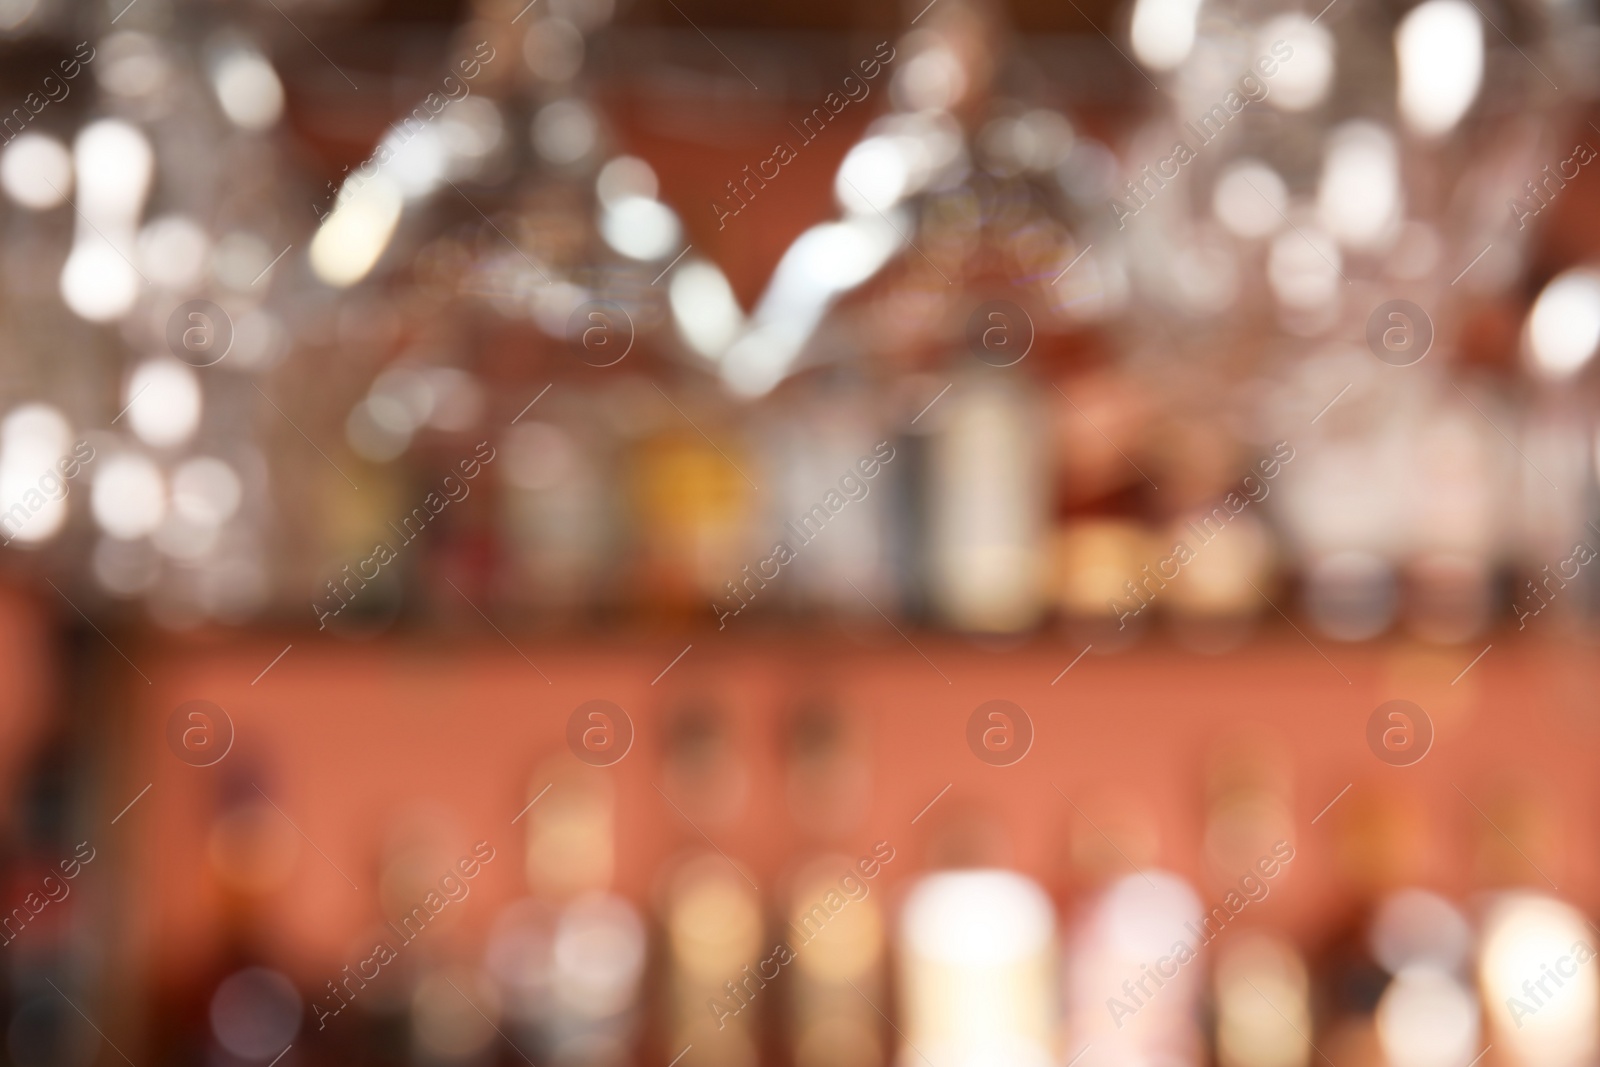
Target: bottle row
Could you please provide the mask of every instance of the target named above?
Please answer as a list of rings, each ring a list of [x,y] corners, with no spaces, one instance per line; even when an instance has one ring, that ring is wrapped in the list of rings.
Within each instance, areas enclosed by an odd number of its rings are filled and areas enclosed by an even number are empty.
[[[1415,1067],[1449,1064],[1581,1065],[1600,1053],[1600,987],[1592,924],[1573,906],[1552,896],[1517,890],[1477,901],[1470,910],[1426,889],[1404,888],[1382,897],[1321,945],[1305,948],[1258,918],[1295,862],[1292,844],[1272,844],[1232,886],[1209,901],[1178,875],[1150,868],[1112,882],[1072,914],[1061,914],[1040,885],[1012,870],[976,868],[929,872],[890,892],[879,879],[899,858],[891,842],[879,841],[860,854],[820,857],[804,866],[773,913],[743,870],[713,851],[682,862],[665,881],[653,915],[608,892],[518,900],[500,911],[478,959],[425,947],[433,928],[466,900],[485,856],[482,843],[411,908],[373,933],[374,946],[316,985],[256,963],[233,972],[209,991],[209,1043],[240,1062],[262,1062],[292,1045],[311,1063],[356,1054],[435,1064],[528,1062],[587,1066],[689,1062],[714,1067],[828,1067],[1163,1064],[1232,1067],[1304,1067],[1325,1056],[1337,1064]]]
[[[1522,412],[1518,455],[1457,391],[1399,409],[1369,380],[1312,425],[1315,409],[1280,395],[1234,433],[1199,419],[1142,417],[1127,382],[1095,376],[1040,380],[986,367],[983,372],[901,380],[889,394],[846,388],[798,394],[757,413],[738,413],[702,395],[671,396],[642,382],[584,391],[560,382],[526,417],[493,440],[496,456],[475,485],[454,471],[454,452],[435,449],[441,473],[343,507],[337,531],[318,531],[322,565],[312,569],[318,616],[351,605],[351,617],[380,620],[400,608],[402,585],[453,598],[441,575],[514,615],[646,613],[734,630],[815,613],[892,617],[969,632],[1015,634],[1060,617],[1093,629],[1108,647],[1162,618],[1202,643],[1232,640],[1280,606],[1338,640],[1361,640],[1401,627],[1430,641],[1467,641],[1497,623],[1550,628],[1552,616],[1588,618],[1597,604],[1584,570],[1599,546],[1591,432],[1583,422]],[[1561,472],[1560,490],[1540,478],[1545,467]]]

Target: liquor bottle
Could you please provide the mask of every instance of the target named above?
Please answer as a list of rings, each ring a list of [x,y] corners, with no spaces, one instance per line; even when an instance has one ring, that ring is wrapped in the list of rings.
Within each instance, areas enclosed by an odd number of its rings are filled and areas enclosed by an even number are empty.
[[[619,1067],[632,1061],[635,1032],[638,1024],[640,984],[646,961],[646,935],[643,921],[633,904],[612,894],[594,893],[582,895],[563,908],[557,920],[552,947],[552,1019],[548,1043],[553,1062],[588,1067]]]
[[[1137,1062],[1158,1062],[1199,1067],[1204,1051],[1199,1026],[1199,1005],[1209,944],[1222,933],[1202,910],[1199,897],[1182,877],[1148,866],[1140,873],[1122,877],[1102,890],[1090,904],[1068,940],[1064,987],[1066,1039],[1063,1052],[1068,1057],[1080,1056],[1083,1067],[1106,1067]]]
[[[668,960],[664,982],[663,1043],[657,1052],[668,1061],[692,1044],[697,1062],[715,1067],[752,1067],[759,1062],[762,1018],[775,1008],[776,991],[768,988],[787,954],[781,943],[767,946],[763,938],[763,919],[760,899],[744,872],[719,854],[703,854],[687,860],[669,875],[661,904]]]
[[[785,793],[791,820],[809,836],[835,844],[859,826],[869,809],[872,797],[873,768],[865,736],[856,719],[831,701],[819,699],[802,702],[789,723]]]
[[[613,783],[603,769],[581,766],[565,755],[545,762],[529,780],[527,792],[530,801],[538,799],[524,816],[526,839],[526,875],[530,891],[543,900],[561,902],[587,892],[602,892],[611,888],[615,864],[615,800]]]
[[[1389,1062],[1397,1067],[1423,1067],[1449,1059],[1471,1058],[1482,1052],[1480,1006],[1470,971],[1471,931],[1465,916],[1448,900],[1432,892],[1411,888],[1392,893],[1380,903],[1368,934],[1369,949],[1380,965],[1394,977],[1378,1002],[1375,1019],[1378,1042]]]
[[[908,1065],[927,1057],[930,1062],[955,1065],[1004,1063],[1019,1067],[1046,1067],[1058,1054],[1055,917],[1052,901],[1036,883],[1014,872],[995,869],[970,869],[929,874],[911,888],[902,910],[899,927],[899,977],[902,1043],[896,1062]]]
[[[886,492],[882,489],[898,455],[874,419],[864,390],[857,384],[842,382],[814,388],[769,425],[765,419],[753,429],[769,458],[763,465],[774,472],[772,496],[754,523],[746,554],[753,560],[773,560],[756,568],[778,588],[758,591],[761,599],[787,602],[803,609],[825,608],[848,615],[873,614],[872,603],[893,615],[895,604],[882,584],[885,549]],[[780,543],[790,551],[780,554],[776,547]],[[736,576],[735,585],[745,586],[745,579]],[[804,564],[792,568],[792,561],[803,558]]]
[[[1600,1048],[1600,978],[1597,973],[1594,926],[1571,904],[1542,893],[1518,890],[1500,894],[1489,907],[1483,923],[1477,963],[1477,979],[1492,1032],[1487,1038],[1502,1049],[1508,1062],[1523,1066],[1573,1067],[1592,1062]]]
[[[888,1011],[884,963],[885,917],[870,882],[859,873],[848,856],[840,855],[815,858],[794,878],[784,939],[794,954],[789,984],[787,1032],[790,1054],[796,1067],[878,1067],[887,1061],[880,1011]]]
[[[595,417],[609,402],[621,403],[611,390],[576,396],[565,382],[561,393],[546,396],[496,444],[502,454],[493,477],[504,486],[503,513],[519,600],[545,614],[568,618],[607,596],[606,560],[620,549],[612,520],[617,511],[610,486],[613,440]]]
[[[752,580],[757,589],[743,588],[727,573],[728,561],[739,559],[746,541],[750,507],[756,492],[746,478],[762,476],[735,443],[727,426],[716,421],[709,402],[697,404],[689,396],[677,396],[673,401],[721,445],[715,445],[687,425],[669,425],[660,432],[635,443],[630,458],[630,523],[640,542],[636,551],[637,586],[647,611],[672,615],[703,613],[708,602],[720,605],[723,610],[740,611],[760,596],[761,577]]]
[[[1020,381],[974,374],[960,376],[944,403],[950,405],[931,444],[930,531],[932,601],[948,623],[962,630],[1012,634],[1035,625],[1044,609],[1046,458],[1040,443],[1040,414]]]
[[[1294,946],[1275,936],[1246,932],[1220,946],[1214,976],[1217,1057],[1220,1067],[1307,1067],[1313,1052],[1308,1035],[1312,1029],[1309,981],[1304,963]]]

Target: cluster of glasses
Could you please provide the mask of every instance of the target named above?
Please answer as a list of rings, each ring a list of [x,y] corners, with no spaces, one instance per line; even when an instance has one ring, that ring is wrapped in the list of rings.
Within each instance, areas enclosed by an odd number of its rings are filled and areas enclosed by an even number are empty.
[[[6,127],[7,283],[14,385],[0,434],[0,514],[13,549],[55,544],[96,592],[146,601],[157,620],[177,626],[295,611],[409,505],[415,487],[487,438],[518,457],[494,472],[495,505],[452,520],[500,543],[526,586],[508,602],[605,602],[609,577],[694,561],[665,585],[745,606],[740,570],[877,435],[819,459],[818,429],[877,421],[916,446],[900,503],[907,527],[929,527],[915,560],[869,529],[867,563],[833,568],[917,613],[970,630],[1024,630],[1050,610],[1121,620],[1152,602],[1252,616],[1258,587],[1278,570],[1302,575],[1307,608],[1329,634],[1370,637],[1410,614],[1425,633],[1464,640],[1513,607],[1523,621],[1552,601],[1593,515],[1596,439],[1576,384],[1600,337],[1600,275],[1580,264],[1552,277],[1528,239],[1569,200],[1587,155],[1555,139],[1597,87],[1583,59],[1596,27],[1573,6],[1514,11],[1516,39],[1467,0],[1429,0],[1400,15],[1337,2],[1314,14],[1141,0],[1129,11],[1127,65],[1158,90],[1110,144],[1090,134],[991,8],[947,0],[852,64],[843,92],[886,90],[833,178],[837,216],[804,229],[783,253],[750,312],[604,107],[593,57],[617,31],[610,0],[557,0],[529,8],[483,0],[452,33],[437,71],[409,71],[389,88],[410,103],[366,158],[315,190],[305,141],[351,137],[313,112],[356,85],[333,58],[285,83],[269,55],[286,52],[293,22],[179,25],[165,5],[75,16],[12,4],[3,32],[35,56],[62,50]],[[1238,514],[1230,543],[1202,549],[1183,593],[1143,577],[1256,460],[1282,442],[1296,455],[1274,504]],[[1508,316],[1515,390],[1473,371],[1472,338]],[[718,190],[717,218],[767,192],[782,152]],[[619,509],[614,461],[637,450],[662,483]],[[530,346],[539,369],[507,377],[490,369],[501,328]],[[786,451],[778,426],[813,450],[748,472],[734,457]],[[833,92],[796,130],[795,153],[847,101]],[[746,500],[767,477],[793,488],[778,508]],[[733,469],[707,474],[701,440]],[[284,115],[295,93],[308,98],[291,131]],[[1525,315],[1516,294],[1548,280]],[[395,572],[418,590],[423,565]]]

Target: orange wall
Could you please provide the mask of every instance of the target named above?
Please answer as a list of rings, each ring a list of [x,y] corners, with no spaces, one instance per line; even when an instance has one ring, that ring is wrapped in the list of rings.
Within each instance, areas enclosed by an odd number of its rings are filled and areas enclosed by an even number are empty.
[[[502,641],[406,640],[354,645],[306,635],[148,647],[136,657],[154,685],[131,684],[124,780],[107,794],[131,797],[149,781],[153,789],[118,828],[130,830],[119,902],[137,953],[174,978],[213,945],[224,900],[203,854],[224,770],[259,784],[328,858],[302,846],[285,887],[262,903],[271,954],[313,986],[353,959],[362,930],[384,918],[374,888],[381,843],[400,813],[428,804],[448,819],[462,854],[483,838],[500,851],[461,908],[461,924],[436,951],[477,955],[482,932],[501,902],[525,892],[521,829],[510,822],[526,802],[536,767],[563,748],[567,715],[586,699],[612,699],[633,715],[638,735],[629,756],[603,771],[617,786],[618,887],[643,902],[663,864],[681,850],[706,849],[705,839],[658,794],[663,720],[687,699],[711,697],[725,710],[748,781],[745,803],[722,824],[700,826],[772,896],[786,869],[813,849],[785,809],[783,722],[801,696],[833,695],[864,724],[875,774],[866,824],[841,848],[853,854],[884,838],[899,850],[882,884],[903,884],[951,828],[973,819],[980,845],[1043,880],[1069,910],[1093,876],[1072,858],[1095,853],[1103,829],[1128,855],[1189,874],[1209,904],[1223,891],[1202,864],[1207,767],[1237,744],[1254,745],[1264,774],[1283,776],[1297,858],[1253,917],[1311,934],[1352,892],[1359,855],[1381,836],[1402,876],[1460,895],[1494,883],[1527,882],[1594,906],[1600,886],[1594,847],[1597,663],[1580,648],[1529,644],[1508,633],[1453,686],[1476,650],[1321,644],[1336,667],[1295,634],[1261,639],[1235,654],[1202,657],[1153,641],[1112,657],[1091,653],[1051,685],[1082,647],[1046,640],[993,649],[941,636],[912,634],[925,659],[899,637],[868,632],[827,640],[701,632],[688,653],[653,685],[688,638],[567,643],[517,637],[549,682]],[[165,720],[178,704],[198,697],[222,704],[238,727],[236,745],[222,764],[201,770],[181,763],[164,747]],[[1439,731],[1432,751],[1416,767],[1390,768],[1367,751],[1364,726],[1374,706],[1400,696],[1428,708]],[[1023,705],[1037,726],[1033,751],[1011,768],[984,765],[965,746],[965,723],[976,705],[999,696]],[[294,636],[294,647],[257,683],[250,682]],[[914,826],[911,820],[949,783],[953,787]],[[1313,826],[1311,820],[1350,782],[1354,786]]]

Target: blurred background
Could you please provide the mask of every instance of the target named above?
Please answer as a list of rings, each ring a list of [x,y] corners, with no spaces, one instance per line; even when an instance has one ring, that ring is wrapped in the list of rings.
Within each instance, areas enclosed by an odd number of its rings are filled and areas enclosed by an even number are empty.
[[[0,1058],[19,1067],[397,1065],[421,1067],[1155,1067],[1582,1067],[1600,1062],[1600,788],[1598,343],[1600,338],[1600,12],[1592,0],[853,0],[0,0]]]

